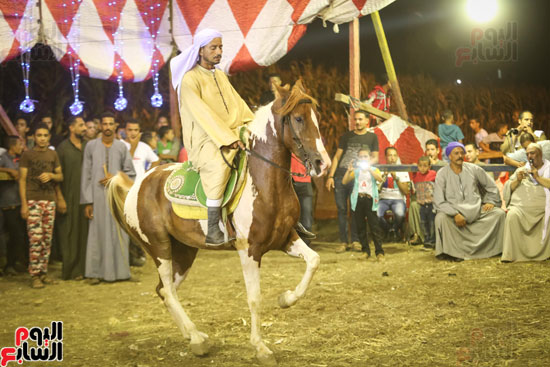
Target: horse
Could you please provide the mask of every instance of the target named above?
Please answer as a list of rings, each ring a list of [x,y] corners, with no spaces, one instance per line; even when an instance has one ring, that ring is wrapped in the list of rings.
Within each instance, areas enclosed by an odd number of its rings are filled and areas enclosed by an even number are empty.
[[[311,176],[322,176],[330,166],[330,160],[321,139],[316,99],[308,95],[299,79],[293,87],[278,87],[274,101],[256,111],[254,120],[249,124],[249,150],[247,178],[240,201],[229,219],[235,231],[236,239],[223,249],[236,250],[240,258],[251,316],[251,331],[250,342],[255,347],[257,360],[264,365],[277,365],[272,351],[263,343],[260,327],[260,268],[262,256],[270,250],[281,250],[293,257],[303,258],[307,265],[301,280],[294,290],[287,290],[278,297],[279,307],[286,308],[292,306],[304,295],[320,262],[320,256],[307,246],[294,229],[299,217],[300,210],[299,203],[291,182],[290,162],[292,153],[302,160]],[[156,290],[185,338],[190,340],[190,350],[199,357],[208,353],[208,335],[200,331],[187,315],[178,299],[176,291],[187,275],[199,249],[219,249],[204,245],[207,228],[206,220],[190,220],[178,218],[164,194],[164,185],[170,173],[178,168],[179,164],[169,164],[155,167],[147,172],[143,179],[134,183],[120,171],[108,182],[107,195],[114,218],[133,240],[140,244],[154,261],[160,278]]]

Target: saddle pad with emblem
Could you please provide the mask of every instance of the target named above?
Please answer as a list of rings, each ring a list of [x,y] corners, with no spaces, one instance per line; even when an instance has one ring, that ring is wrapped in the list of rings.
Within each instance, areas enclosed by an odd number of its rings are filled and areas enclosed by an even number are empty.
[[[185,219],[207,219],[206,195],[203,188],[201,179],[198,171],[192,165],[189,161],[181,164],[181,167],[173,171],[167,179],[164,188],[165,197],[171,202],[175,213],[179,216]],[[222,207],[226,207],[228,215],[235,209],[243,190],[246,173],[246,169],[247,163],[246,154],[240,154],[238,161],[238,170],[232,170],[222,201]]]

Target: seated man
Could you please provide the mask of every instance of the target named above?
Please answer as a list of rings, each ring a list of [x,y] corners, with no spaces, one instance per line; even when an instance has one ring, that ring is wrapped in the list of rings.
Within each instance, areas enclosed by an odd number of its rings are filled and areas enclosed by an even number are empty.
[[[498,125],[497,131],[487,135],[479,144],[480,148],[485,152],[498,152],[501,148],[501,147],[505,140],[506,136],[508,132],[508,125],[504,123]]]
[[[385,181],[382,184],[379,197],[378,217],[380,218],[380,224],[386,234],[393,232],[393,241],[402,240],[402,226],[405,218],[406,208],[406,197],[409,193],[409,184],[410,180],[408,172],[385,172],[383,177]],[[386,164],[393,165],[397,164],[398,160],[398,154],[396,148],[390,146],[385,149]],[[384,218],[387,209],[393,211],[394,221],[392,229]]]
[[[526,149],[529,144],[536,142],[536,139],[533,135],[527,133],[520,136],[520,144],[522,148],[514,152],[508,153],[503,157],[504,163],[518,168],[523,166],[528,162],[527,158]],[[550,140],[543,140],[536,143],[538,143],[541,146],[543,154],[543,159],[550,160]]]
[[[550,257],[550,239],[548,235],[548,220],[550,213],[550,161],[543,159],[542,150],[539,144],[532,143],[527,146],[527,154],[529,161],[523,168],[518,169],[506,184],[504,191],[504,197],[509,209],[505,222],[502,261],[536,261],[545,260]]]
[[[505,139],[500,148],[501,151],[505,154],[514,152],[520,148],[520,140],[521,136],[528,133],[534,136],[536,141],[547,140],[545,135],[542,130],[534,130],[534,118],[533,114],[529,111],[524,111],[520,113],[518,121],[518,126],[510,130],[506,135]]]
[[[436,255],[445,254],[458,259],[465,259],[484,258],[499,255],[502,251],[502,244],[505,215],[504,211],[500,208],[501,202],[498,190],[494,182],[480,166],[464,162],[465,148],[461,143],[453,142],[446,147],[446,154],[450,159],[450,165],[443,167],[438,171],[436,179],[433,199],[437,214],[435,220],[436,244]],[[486,192],[481,196],[480,187]]]
[[[480,166],[484,166],[488,165],[486,163],[479,160],[479,156],[480,152],[478,147],[473,143],[469,143],[465,145],[465,147],[467,162]],[[495,173],[486,172],[492,179],[496,179],[495,177]]]

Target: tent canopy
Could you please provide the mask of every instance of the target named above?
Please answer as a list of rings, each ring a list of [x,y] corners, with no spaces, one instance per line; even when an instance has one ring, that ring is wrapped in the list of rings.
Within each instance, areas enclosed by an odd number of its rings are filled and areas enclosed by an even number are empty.
[[[224,35],[224,56],[221,67],[228,73],[247,70],[273,64],[285,55],[305,33],[308,24],[318,17],[337,24],[346,23],[357,17],[369,14],[386,6],[395,0],[266,0],[249,1],[229,0],[37,0],[18,0],[14,1],[0,1],[0,33],[3,37],[0,46],[0,63],[9,60],[21,54],[21,49],[32,48],[37,42],[50,46],[57,60],[68,68],[71,63],[71,56],[80,60],[80,74],[99,79],[116,80],[120,69],[126,82],[138,82],[152,77],[155,63],[159,70],[171,56],[174,44],[179,51],[191,44],[194,33],[204,28],[215,28]]]
[[[386,164],[385,155],[385,149],[391,146],[397,149],[400,160],[402,164],[415,164],[420,157],[424,155],[425,144],[428,140],[433,139],[439,141],[439,137],[432,132],[415,125],[410,125],[399,117],[394,115],[390,118],[376,127],[373,132],[378,136],[379,148],[379,163]]]

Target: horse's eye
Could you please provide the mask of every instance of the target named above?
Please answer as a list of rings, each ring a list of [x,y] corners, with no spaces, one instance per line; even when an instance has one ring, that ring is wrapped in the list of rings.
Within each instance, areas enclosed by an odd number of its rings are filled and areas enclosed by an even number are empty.
[[[302,117],[296,117],[295,120],[296,122],[300,123],[304,122],[303,121]]]

